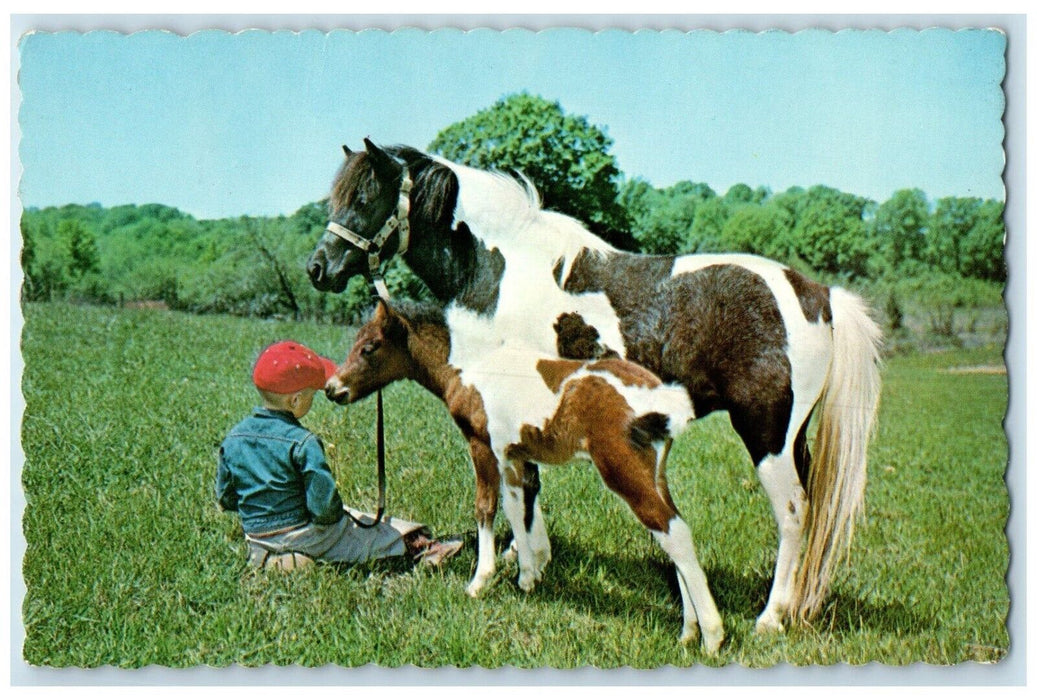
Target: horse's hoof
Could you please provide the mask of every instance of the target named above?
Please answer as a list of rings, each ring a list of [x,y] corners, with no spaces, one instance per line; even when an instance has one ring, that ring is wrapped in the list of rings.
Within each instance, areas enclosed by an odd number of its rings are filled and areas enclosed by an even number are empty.
[[[779,617],[765,611],[758,619],[755,628],[756,635],[762,635],[783,633],[785,629]]]
[[[486,580],[472,580],[465,590],[467,595],[473,598],[477,598],[485,588],[486,584]]]
[[[695,644],[699,641],[700,635],[700,631],[697,624],[683,630],[678,642],[683,645]]]
[[[529,593],[534,589],[536,584],[540,579],[540,577],[531,572],[524,572],[519,575],[518,585],[524,592]]]
[[[517,553],[517,546],[513,540],[510,546],[503,554],[502,557],[505,562],[513,562],[517,561],[518,554]]]
[[[724,640],[724,634],[722,628],[720,631],[709,634],[703,633],[702,646],[703,651],[709,655],[715,655],[719,650],[721,645]]]

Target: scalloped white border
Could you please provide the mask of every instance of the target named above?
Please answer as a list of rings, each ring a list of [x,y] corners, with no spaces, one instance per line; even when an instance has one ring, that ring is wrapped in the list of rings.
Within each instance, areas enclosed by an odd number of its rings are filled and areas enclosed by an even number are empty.
[[[519,14],[538,11],[577,12],[570,2],[529,0],[512,14],[222,15],[11,15],[10,20],[10,180],[8,184],[11,232],[18,232],[17,184],[20,171],[16,158],[18,139],[17,40],[25,31],[83,31],[95,29],[129,32],[163,28],[183,35],[210,28],[238,32],[251,29],[328,30],[474,28],[538,30],[557,27],[675,30],[742,30],[863,29],[1000,27],[1008,34],[1005,119],[1007,258],[1011,266],[1006,292],[1011,324],[1005,359],[1009,368],[1010,406],[1005,422],[1010,441],[1010,464],[1006,477],[1013,504],[1007,530],[1013,553],[1008,576],[1012,602],[1008,625],[1012,645],[1008,656],[997,665],[961,664],[945,667],[916,664],[907,667],[838,665],[807,667],[780,666],[756,670],[735,666],[639,671],[479,669],[358,668],[170,669],[41,669],[25,665],[20,652],[22,641],[20,606],[25,592],[19,569],[25,545],[21,538],[21,513],[25,505],[20,488],[21,451],[17,440],[24,403],[19,388],[23,363],[16,348],[22,324],[17,291],[21,281],[19,236],[11,234],[9,247],[10,299],[3,311],[10,316],[12,347],[6,347],[11,417],[1,423],[0,441],[11,446],[10,481],[3,486],[10,507],[10,556],[3,559],[8,574],[0,582],[11,604],[3,613],[12,634],[5,636],[3,663],[13,686],[186,685],[434,685],[439,686],[702,685],[851,686],[838,692],[859,692],[865,686],[978,685],[1023,687],[1028,659],[1033,656],[1026,639],[1025,562],[1034,540],[1027,542],[1023,514],[1037,478],[1031,479],[1028,492],[1023,467],[1026,455],[1026,398],[1037,398],[1026,381],[1028,331],[1025,312],[1027,297],[1025,226],[1025,70],[1026,18],[1022,15],[650,15]],[[219,3],[188,0],[162,10],[214,12]],[[428,3],[382,1],[378,9],[428,12]],[[481,11],[485,2],[445,2],[437,12]],[[15,3],[8,11],[52,11],[53,2]],[[902,11],[911,9],[906,2],[872,2],[867,10]],[[125,2],[94,3],[93,10],[140,9]],[[250,2],[249,10],[283,10],[283,3]],[[648,0],[636,4],[641,11],[654,12],[659,3]],[[731,0],[722,6],[727,11],[738,10],[742,2]],[[808,3],[809,10],[830,9],[831,3]],[[929,3],[933,9],[947,11],[947,3]],[[342,12],[342,2],[327,8]],[[852,9],[852,4],[840,3],[841,11]]]

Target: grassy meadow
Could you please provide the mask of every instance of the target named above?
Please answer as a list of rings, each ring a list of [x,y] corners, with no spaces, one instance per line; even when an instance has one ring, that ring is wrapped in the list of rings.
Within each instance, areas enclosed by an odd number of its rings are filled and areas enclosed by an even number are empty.
[[[22,610],[25,662],[42,667],[251,666],[266,664],[497,667],[631,667],[814,664],[997,662],[1009,649],[1006,522],[1010,500],[1003,480],[1008,448],[1001,425],[1008,397],[1000,346],[891,357],[885,368],[880,424],[871,455],[866,512],[849,564],[841,570],[825,611],[812,627],[759,638],[752,629],[768,593],[776,542],[774,522],[751,463],[723,413],[705,417],[679,439],[670,457],[669,476],[674,498],[689,522],[728,636],[715,659],[679,645],[680,602],[671,565],[619,498],[606,491],[589,463],[542,469],[543,503],[555,555],[543,582],[529,595],[517,589],[515,564],[502,563],[490,589],[479,600],[466,597],[464,587],[475,568],[474,481],[463,441],[439,402],[412,383],[399,383],[385,392],[389,512],[429,524],[436,534],[465,534],[467,547],[439,571],[389,561],[346,569],[322,566],[290,574],[250,572],[237,517],[217,511],[213,496],[217,447],[227,430],[256,403],[249,370],[261,347],[290,337],[336,359],[343,358],[355,330],[327,325],[47,303],[25,305],[23,338],[25,412],[22,427],[26,596]],[[373,399],[345,409],[318,398],[304,423],[323,438],[345,502],[373,508],[376,496]],[[508,542],[506,519],[498,515],[498,546]]]

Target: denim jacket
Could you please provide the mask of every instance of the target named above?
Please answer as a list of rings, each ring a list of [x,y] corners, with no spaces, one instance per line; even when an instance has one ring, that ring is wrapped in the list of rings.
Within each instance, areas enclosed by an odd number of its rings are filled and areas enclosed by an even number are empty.
[[[233,428],[220,446],[216,484],[216,497],[221,508],[238,512],[245,532],[253,534],[265,533],[311,522],[322,524],[334,523],[343,517],[343,505],[318,438],[303,427],[291,413],[257,407],[252,414]]]

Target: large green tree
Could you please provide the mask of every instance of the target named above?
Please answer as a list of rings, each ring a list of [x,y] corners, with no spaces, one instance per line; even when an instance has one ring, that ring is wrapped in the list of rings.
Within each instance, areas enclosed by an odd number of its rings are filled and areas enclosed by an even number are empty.
[[[764,205],[748,205],[739,208],[731,214],[720,233],[719,243],[724,249],[761,255],[787,262],[792,254],[790,235],[792,227],[792,217],[784,208],[771,204]]]
[[[451,160],[479,168],[521,172],[538,188],[544,207],[568,214],[582,221],[596,233],[618,247],[636,250],[637,245],[630,233],[631,220],[625,209],[617,203],[619,174],[615,159],[609,152],[612,142],[604,130],[590,123],[586,117],[566,114],[559,103],[523,92],[503,98],[490,107],[442,130],[429,145],[429,149]]]

